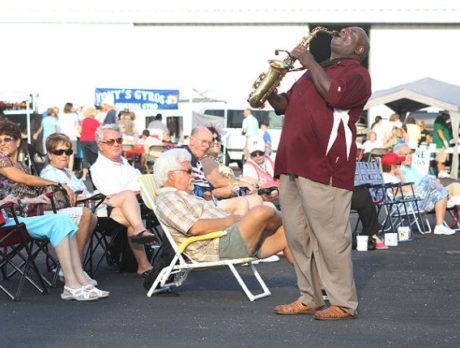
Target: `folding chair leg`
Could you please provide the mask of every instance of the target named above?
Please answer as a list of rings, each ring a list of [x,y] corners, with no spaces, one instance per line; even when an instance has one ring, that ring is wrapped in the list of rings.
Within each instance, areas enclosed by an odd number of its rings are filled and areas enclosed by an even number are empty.
[[[259,284],[262,288],[263,292],[257,295],[252,294],[252,293],[247,287],[245,283],[241,277],[233,264],[228,265],[238,282],[249,299],[251,301],[253,301],[261,298],[266,297],[271,295],[271,293],[252,262],[249,262],[251,268],[253,272],[256,279],[258,280]]]

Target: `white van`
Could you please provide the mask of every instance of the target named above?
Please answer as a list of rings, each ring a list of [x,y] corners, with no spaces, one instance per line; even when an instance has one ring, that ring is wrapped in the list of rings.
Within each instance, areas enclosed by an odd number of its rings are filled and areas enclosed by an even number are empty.
[[[225,164],[228,165],[232,162],[236,162],[241,169],[243,165],[243,151],[245,143],[245,137],[242,133],[242,122],[244,117],[243,115],[245,108],[208,108],[200,110],[202,114],[224,117],[225,123],[223,141],[223,152],[225,156]],[[268,131],[272,140],[272,159],[275,159],[276,153],[280,138],[284,117],[285,115],[277,116],[273,110],[268,109],[266,110],[252,110],[252,114],[259,120],[259,126],[261,122],[268,123],[269,127]]]

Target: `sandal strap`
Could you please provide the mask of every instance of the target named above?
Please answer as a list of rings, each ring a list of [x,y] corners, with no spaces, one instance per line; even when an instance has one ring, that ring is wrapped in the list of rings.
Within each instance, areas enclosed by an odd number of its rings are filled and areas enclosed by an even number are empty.
[[[79,288],[74,289],[66,286],[64,286],[64,290],[70,293],[74,298],[79,299],[89,299],[91,298],[90,294],[91,293],[86,290],[85,286],[83,286]]]

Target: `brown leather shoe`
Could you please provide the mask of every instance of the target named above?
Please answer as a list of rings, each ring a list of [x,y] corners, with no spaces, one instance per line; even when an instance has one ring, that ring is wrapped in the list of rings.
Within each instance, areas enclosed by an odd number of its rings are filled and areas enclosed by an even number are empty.
[[[357,317],[357,315],[353,315],[345,311],[341,308],[337,306],[330,306],[330,307],[320,311],[317,311],[314,315],[314,319],[321,320],[338,320],[349,319],[353,319]]]
[[[274,308],[274,312],[277,314],[285,315],[306,314],[314,314],[317,310],[309,306],[305,305],[299,300],[298,300],[294,302],[286,305],[279,305]]]

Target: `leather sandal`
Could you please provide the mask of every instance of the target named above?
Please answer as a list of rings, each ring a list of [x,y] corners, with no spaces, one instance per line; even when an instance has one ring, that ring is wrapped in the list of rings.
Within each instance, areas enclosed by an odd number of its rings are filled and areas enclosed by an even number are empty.
[[[276,306],[273,311],[277,314],[286,315],[307,314],[313,314],[318,310],[307,305],[305,305],[299,300],[298,300],[294,302],[286,305],[282,305]]]
[[[354,315],[348,312],[337,306],[333,305],[326,309],[319,311],[317,311],[314,315],[314,319],[319,320],[334,320],[355,319],[357,316],[357,314]]]
[[[65,292],[61,293],[61,299],[66,300],[87,301],[91,301],[98,300],[99,297],[90,297],[91,293],[87,291],[86,292],[85,286],[83,286],[79,288],[74,289],[66,286],[64,286],[64,291],[66,291],[70,294],[66,294]]]
[[[144,230],[140,232],[137,235],[131,236],[129,238],[132,242],[142,244],[147,244],[152,243],[156,240],[156,236],[154,234],[150,235],[144,235],[145,232],[150,233],[148,230]]]

